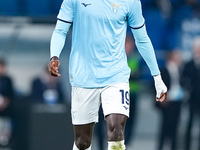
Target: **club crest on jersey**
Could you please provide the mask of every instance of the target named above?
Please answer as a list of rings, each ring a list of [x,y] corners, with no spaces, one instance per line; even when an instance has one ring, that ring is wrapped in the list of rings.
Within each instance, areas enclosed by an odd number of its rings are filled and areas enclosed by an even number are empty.
[[[110,3],[113,7],[113,9],[112,9],[114,14],[116,14],[118,11],[118,7],[122,6],[122,4],[118,4]]]

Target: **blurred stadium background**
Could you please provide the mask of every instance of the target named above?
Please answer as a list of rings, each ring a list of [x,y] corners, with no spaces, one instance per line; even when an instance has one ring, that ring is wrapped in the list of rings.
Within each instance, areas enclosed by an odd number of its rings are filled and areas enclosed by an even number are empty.
[[[68,79],[68,57],[70,52],[71,40],[71,31],[68,33],[65,47],[60,58],[61,66],[60,70],[62,75],[61,80],[64,97],[64,102],[51,105],[47,102],[41,102],[37,103],[37,100],[30,98],[32,83],[35,77],[41,76],[44,72],[49,60],[49,48],[51,36],[55,26],[56,19],[62,0],[0,0],[0,58],[6,59],[7,65],[7,72],[12,79],[15,91],[15,96],[13,104],[13,116],[14,123],[11,123],[12,141],[6,144],[1,144],[0,150],[56,150],[71,150],[73,142],[73,135],[70,114],[70,87]],[[200,35],[200,0],[141,0],[143,7],[143,13],[145,20],[148,34],[151,39],[154,46],[160,68],[164,67],[166,62],[165,51],[169,52],[178,49],[181,51],[181,56],[183,64],[192,58],[192,44],[195,37]],[[161,119],[160,111],[155,107],[154,96],[154,90],[152,90],[152,78],[148,69],[143,61],[141,61],[141,75],[140,79],[141,89],[138,94],[136,121],[134,129],[134,136],[127,147],[128,150],[156,150],[158,143],[158,137]],[[178,150],[184,150],[186,127],[186,123],[188,119],[187,95],[183,102],[180,121],[178,129]],[[192,133],[192,146],[191,150],[196,150],[199,142],[198,138],[200,125],[196,121]],[[98,150],[98,137],[95,131],[93,142],[93,149]],[[170,150],[170,146],[165,146],[166,150]],[[3,121],[3,119],[0,119],[0,128]],[[101,138],[106,140],[106,136]]]

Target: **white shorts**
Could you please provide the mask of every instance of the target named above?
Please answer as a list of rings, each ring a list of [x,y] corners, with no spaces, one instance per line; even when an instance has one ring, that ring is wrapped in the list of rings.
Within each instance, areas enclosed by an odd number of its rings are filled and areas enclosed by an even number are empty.
[[[129,104],[130,106],[129,97],[129,84],[127,83],[118,83],[102,88],[92,88],[92,89],[76,87],[72,87],[72,105],[71,109],[72,121],[73,125],[77,125],[86,124],[94,122],[98,122],[98,113],[100,104],[102,103],[103,113],[104,111],[104,116],[106,116],[110,114],[122,114],[128,117],[129,117]]]

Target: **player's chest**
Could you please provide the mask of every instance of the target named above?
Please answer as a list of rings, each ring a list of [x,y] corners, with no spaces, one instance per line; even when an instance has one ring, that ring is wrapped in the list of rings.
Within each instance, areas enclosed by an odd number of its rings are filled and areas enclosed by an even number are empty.
[[[77,12],[78,10],[79,14],[89,16],[89,17],[92,16],[98,17],[99,16],[103,17],[103,16],[109,19],[125,20],[128,12],[127,6],[125,2],[126,0],[78,0],[77,8]]]

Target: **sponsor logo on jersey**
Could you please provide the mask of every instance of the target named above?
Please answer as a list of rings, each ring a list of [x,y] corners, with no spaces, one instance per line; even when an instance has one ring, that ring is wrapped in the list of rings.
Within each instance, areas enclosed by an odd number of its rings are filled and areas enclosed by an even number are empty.
[[[81,3],[84,7],[88,7],[87,6],[92,4],[90,3],[91,4]]]
[[[110,3],[113,7],[113,12],[115,15],[118,11],[118,7],[122,6],[122,4],[118,4]]]

